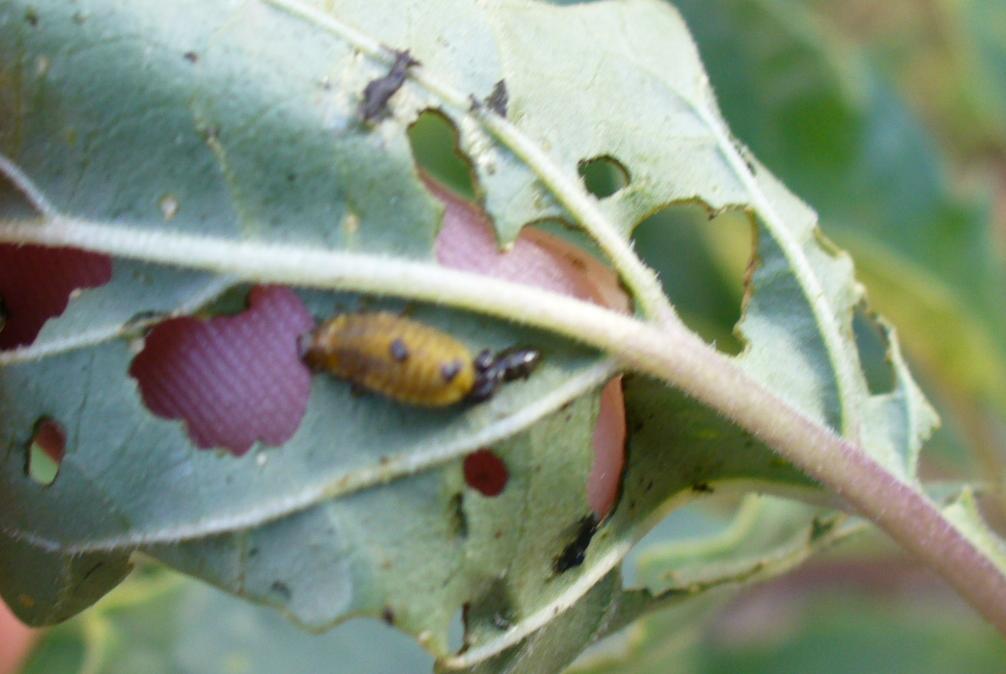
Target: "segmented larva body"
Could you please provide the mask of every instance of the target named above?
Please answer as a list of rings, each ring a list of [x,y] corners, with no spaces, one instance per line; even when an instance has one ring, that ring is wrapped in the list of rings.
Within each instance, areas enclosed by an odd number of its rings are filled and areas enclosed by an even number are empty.
[[[453,404],[467,397],[475,384],[477,375],[471,352],[465,345],[442,331],[388,312],[341,314],[323,323],[320,328],[306,338],[303,358],[312,368],[325,370],[338,377],[401,402],[419,406],[439,407]]]

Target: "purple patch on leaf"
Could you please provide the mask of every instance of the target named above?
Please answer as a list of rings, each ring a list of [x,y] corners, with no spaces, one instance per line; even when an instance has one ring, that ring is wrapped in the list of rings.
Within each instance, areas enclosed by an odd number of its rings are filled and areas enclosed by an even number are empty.
[[[313,319],[297,295],[289,288],[260,286],[250,290],[248,309],[238,315],[201,320],[189,317],[170,319],[159,324],[147,335],[143,351],[131,363],[130,374],[137,380],[144,402],[151,411],[161,417],[185,420],[192,441],[201,449],[225,448],[237,456],[244,455],[256,441],[275,446],[282,445],[294,435],[305,413],[310,391],[310,372],[299,358],[298,338],[313,327]]]

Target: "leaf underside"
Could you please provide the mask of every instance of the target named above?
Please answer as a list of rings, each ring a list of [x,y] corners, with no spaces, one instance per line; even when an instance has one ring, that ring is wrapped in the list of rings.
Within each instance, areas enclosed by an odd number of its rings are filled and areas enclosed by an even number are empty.
[[[43,211],[41,228],[56,214],[115,232],[205,235],[233,244],[254,243],[427,262],[430,267],[442,210],[416,174],[405,130],[423,110],[436,109],[455,124],[499,240],[509,244],[527,223],[554,217],[576,222],[575,205],[594,199],[574,181],[580,160],[611,155],[627,169],[630,183],[598,204],[607,226],[627,238],[638,221],[667,204],[696,200],[712,210],[750,208],[758,240],[739,333],[745,344],[736,365],[813,420],[864,444],[889,472],[912,481],[918,449],[936,421],[885,329],[894,388],[872,395],[860,366],[851,320],[864,301],[849,260],[817,232],[815,215],[730,138],[721,119],[690,36],[678,14],[667,5],[645,0],[559,7],[515,1],[481,5],[444,1],[412,12],[398,2],[181,2],[162,7],[91,0],[78,3],[9,3],[0,10],[0,147]],[[626,377],[627,465],[618,506],[588,542],[582,563],[558,571],[556,565],[590,511],[586,495],[599,388],[613,372],[602,355],[554,335],[445,308],[412,306],[411,317],[443,329],[474,349],[532,343],[544,353],[542,368],[485,404],[441,411],[410,408],[372,396],[354,396],[344,382],[315,376],[307,411],[294,437],[280,448],[258,446],[242,458],[195,449],[182,424],[151,415],[128,374],[138,334],[129,321],[145,312],[189,315],[238,285],[236,280],[187,265],[183,254],[169,267],[139,257],[115,260],[111,283],[82,293],[28,347],[0,363],[0,564],[3,595],[24,620],[38,625],[66,618],[118,583],[137,550],[251,600],[274,606],[304,625],[321,630],[353,615],[383,616],[446,659],[450,620],[466,606],[466,667],[532,639],[529,652],[551,653],[571,629],[595,638],[651,604],[623,590],[615,565],[666,509],[728,482],[811,493],[817,487],[746,433],[675,390],[640,377]],[[55,483],[43,489],[24,473],[24,451],[36,421],[45,414],[69,429],[67,452]],[[358,106],[367,83],[387,72],[392,55],[376,45],[408,50],[421,64],[388,103],[388,115],[372,124],[361,123]],[[460,460],[486,444],[506,460],[510,478],[504,494],[491,499],[466,488]],[[298,295],[316,317],[366,306],[354,295],[298,289]],[[507,128],[470,109],[502,79],[509,95]],[[0,225],[23,218],[23,201],[2,193]],[[48,578],[22,572],[40,564],[64,580],[55,593]],[[534,666],[569,662],[571,650]],[[515,138],[541,151],[529,158]]]

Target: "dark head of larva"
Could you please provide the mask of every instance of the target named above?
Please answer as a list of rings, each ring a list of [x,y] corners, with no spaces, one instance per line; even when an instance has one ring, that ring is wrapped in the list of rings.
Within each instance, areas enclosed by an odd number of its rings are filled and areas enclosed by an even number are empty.
[[[536,349],[512,347],[500,352],[496,357],[496,364],[499,369],[502,381],[507,382],[519,379],[527,379],[539,363],[542,355]]]
[[[502,383],[527,378],[537,366],[541,358],[540,352],[535,349],[512,347],[493,355],[489,350],[483,350],[475,357],[473,364],[476,374],[476,379],[467,399],[472,402],[481,402],[490,398]]]

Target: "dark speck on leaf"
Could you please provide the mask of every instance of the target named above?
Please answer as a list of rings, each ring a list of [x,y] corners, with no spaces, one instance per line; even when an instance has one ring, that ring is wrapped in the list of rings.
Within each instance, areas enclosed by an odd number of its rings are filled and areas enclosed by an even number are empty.
[[[390,606],[385,606],[382,612],[382,620],[389,625],[394,625],[395,621],[395,614]]]
[[[29,25],[33,26],[37,26],[39,21],[38,15],[34,9],[28,8],[25,13],[25,19]]]
[[[691,490],[696,493],[710,494],[715,491],[713,487],[708,483],[706,482],[700,482],[692,485]]]
[[[390,345],[390,352],[393,359],[397,362],[405,362],[409,357],[410,353],[404,341],[399,338],[395,338]]]
[[[587,549],[593,537],[597,530],[598,522],[594,515],[588,515],[580,520],[576,536],[564,549],[560,555],[554,560],[553,568],[556,573],[562,573],[583,563],[585,559]]]
[[[292,593],[289,587],[281,581],[276,580],[271,584],[271,592],[284,602],[288,602],[292,598]]]
[[[363,99],[360,106],[360,113],[363,120],[369,123],[374,121],[385,113],[387,103],[403,84],[409,68],[420,64],[412,58],[408,50],[395,52],[395,60],[387,74],[368,83],[363,92]]]
[[[486,105],[495,112],[502,117],[506,117],[507,115],[509,97],[505,82],[502,78],[495,85],[491,93],[486,99]]]
[[[195,63],[198,62],[199,57],[197,53],[193,51],[188,51],[183,54],[185,59],[191,63]]]
[[[505,615],[499,612],[493,613],[492,619],[493,625],[500,630],[508,630],[512,625],[512,621]]]

